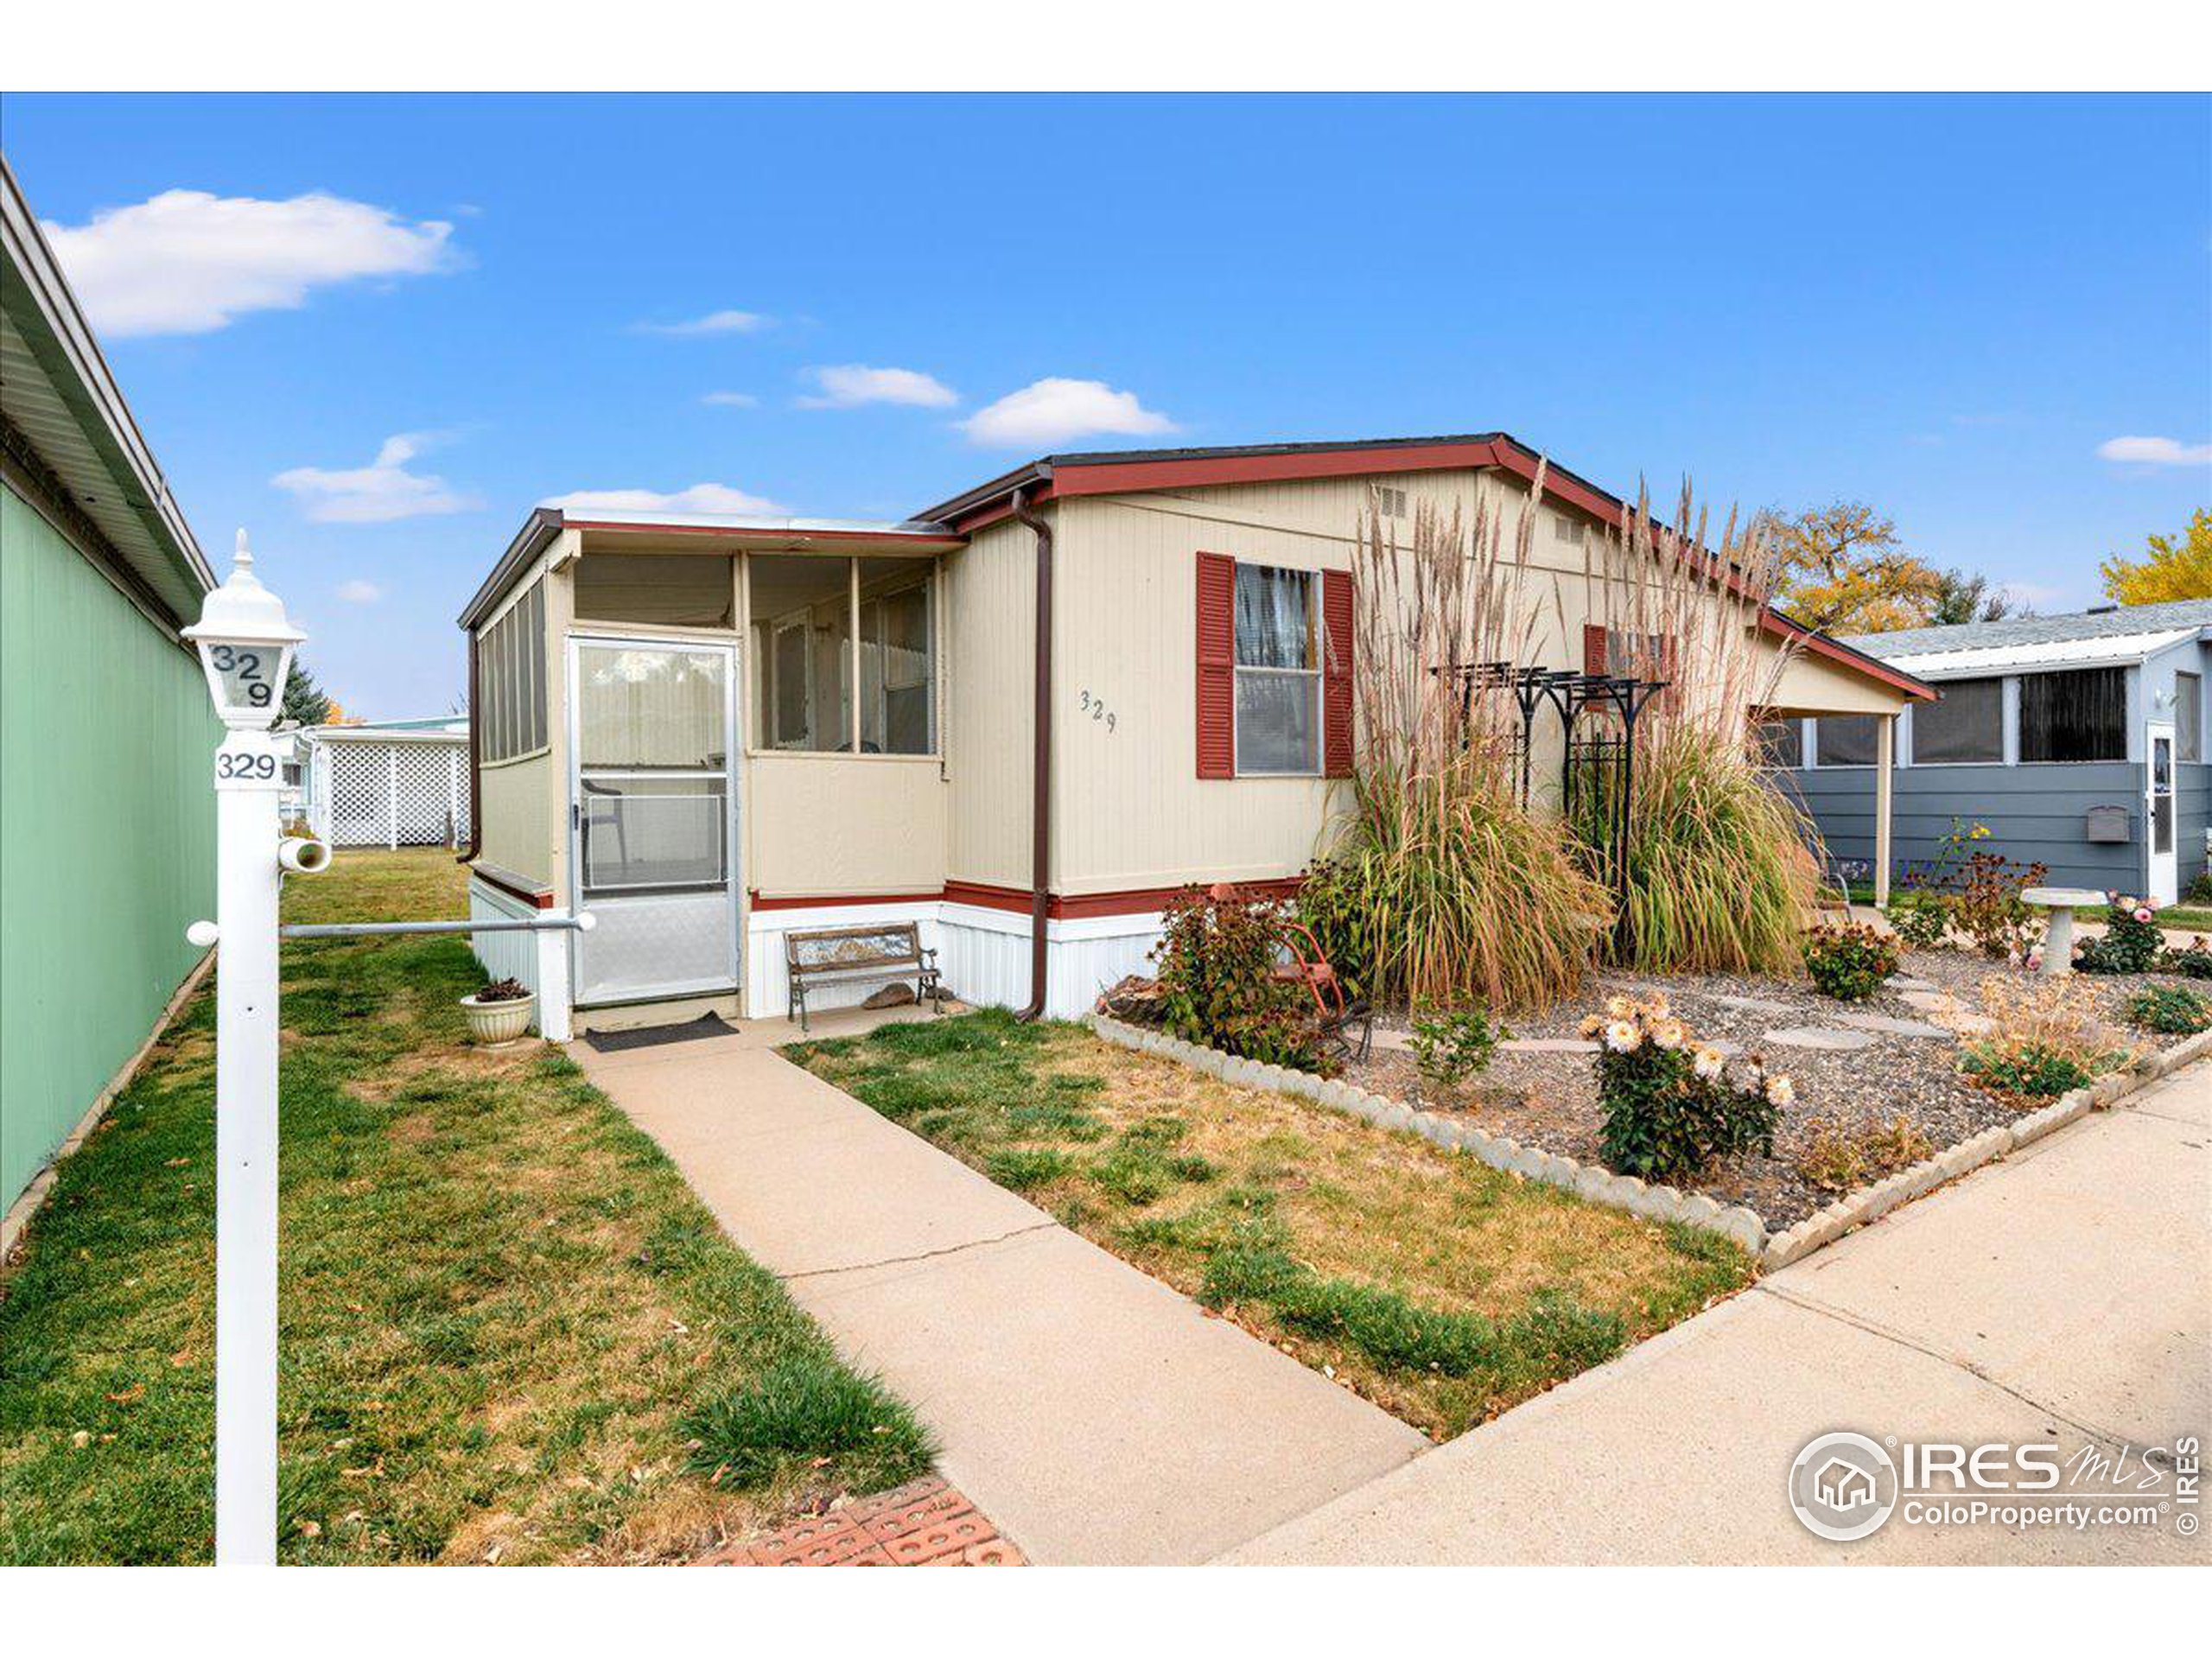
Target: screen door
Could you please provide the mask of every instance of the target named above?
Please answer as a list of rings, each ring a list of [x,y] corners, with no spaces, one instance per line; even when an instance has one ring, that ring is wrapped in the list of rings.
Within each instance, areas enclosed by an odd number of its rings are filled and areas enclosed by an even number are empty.
[[[575,936],[575,1001],[586,1005],[727,992],[738,985],[735,790],[733,766],[734,646],[580,637],[570,643],[572,747],[571,868],[575,905],[595,917],[595,929]]]

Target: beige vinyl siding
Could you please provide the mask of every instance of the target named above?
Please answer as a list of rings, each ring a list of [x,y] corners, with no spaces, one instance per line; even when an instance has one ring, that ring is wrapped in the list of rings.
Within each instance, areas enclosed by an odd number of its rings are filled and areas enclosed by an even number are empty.
[[[553,850],[548,841],[548,824],[559,817],[555,807],[556,781],[550,755],[540,753],[528,759],[482,767],[478,805],[478,855],[483,862],[543,886],[551,886],[554,874]]]
[[[1058,504],[1053,888],[1069,894],[1174,886],[1190,880],[1269,879],[1298,874],[1320,849],[1342,787],[1317,779],[1198,779],[1195,756],[1195,554],[1203,550],[1250,563],[1312,570],[1347,569],[1373,483],[1408,491],[1408,512],[1390,524],[1402,543],[1411,542],[1414,510],[1425,499],[1447,512],[1456,506],[1470,531],[1477,503],[1488,506],[1509,559],[1530,495],[1525,482],[1503,473],[1444,472],[1379,479],[1319,480],[1070,499]],[[1533,659],[1554,667],[1581,667],[1584,625],[1607,620],[1605,588],[1626,578],[1607,563],[1610,543],[1593,526],[1579,543],[1555,532],[1554,520],[1591,522],[1573,509],[1540,505],[1523,564],[1518,601]],[[1823,709],[1895,712],[1897,696],[1835,664],[1800,656],[1789,664],[1780,695]],[[1560,755],[1555,721],[1540,720],[1531,773],[1541,798],[1552,794]],[[992,806],[1007,831],[1027,830],[1027,797],[1005,796]],[[1016,721],[1007,758],[1026,784],[1026,722]],[[956,825],[974,809],[956,798]],[[1015,647],[1001,634],[993,647],[1002,655]],[[975,671],[963,652],[957,672]]]
[[[950,788],[934,756],[849,756],[794,752],[754,753],[747,766],[747,789],[741,799],[747,850],[745,884],[758,893],[781,898],[936,892],[946,879]]]
[[[1030,882],[1034,636],[1034,537],[1029,528],[1002,520],[944,558],[941,739],[950,788],[945,874],[959,880],[1023,888]],[[1057,646],[1063,655],[1074,648],[1090,625],[1077,620],[1063,585],[1055,613]],[[1058,568],[1063,578],[1081,555],[1071,556],[1061,544]],[[1053,505],[1046,512],[1058,524],[1065,508]]]

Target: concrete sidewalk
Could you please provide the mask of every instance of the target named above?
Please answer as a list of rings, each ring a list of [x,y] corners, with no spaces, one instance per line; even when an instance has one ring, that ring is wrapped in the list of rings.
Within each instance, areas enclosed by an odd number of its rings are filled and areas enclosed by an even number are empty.
[[[2138,1562],[2212,1560],[2203,1535],[2183,1539],[2174,1529],[2057,1530],[1888,1524],[1860,1544],[1827,1544],[1802,1529],[1787,1504],[1784,1480],[1796,1451],[1815,1434],[1842,1427],[1905,1440],[2056,1442],[2063,1457],[2083,1446],[2171,1445],[2178,1434],[2212,1438],[2212,1065],[2202,1062],[1764,1281],[1753,1290],[1355,1492],[1227,1554],[1241,1562]]]
[[[737,1243],[784,1281],[855,1364],[879,1372],[939,1434],[942,1471],[1038,1563],[1201,1562],[1402,1465],[1430,1445],[1421,1434],[1066,1230],[1047,1215],[772,1051],[791,1034],[779,1024],[722,1037],[603,1055],[579,1042],[569,1051],[595,1083],[662,1146]],[[843,1029],[825,1016],[816,1036]]]

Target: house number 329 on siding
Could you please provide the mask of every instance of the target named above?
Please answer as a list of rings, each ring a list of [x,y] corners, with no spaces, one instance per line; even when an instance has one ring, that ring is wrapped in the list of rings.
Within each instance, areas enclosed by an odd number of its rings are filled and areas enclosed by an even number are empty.
[[[1085,689],[1080,694],[1082,709],[1093,721],[1102,721],[1107,732],[1111,733],[1116,729],[1116,717],[1106,706],[1102,700],[1096,697]]]

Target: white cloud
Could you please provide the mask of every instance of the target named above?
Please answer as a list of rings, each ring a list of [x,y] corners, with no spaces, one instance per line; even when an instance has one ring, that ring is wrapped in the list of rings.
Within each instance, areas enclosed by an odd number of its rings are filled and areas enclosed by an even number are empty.
[[[270,483],[296,497],[310,521],[333,523],[377,523],[472,510],[480,504],[435,475],[409,471],[406,464],[438,440],[435,433],[397,434],[385,441],[371,464],[360,468],[332,470],[311,467],[296,467],[276,474]]]
[[[95,328],[109,337],[211,332],[251,311],[298,308],[316,287],[362,279],[429,274],[453,269],[460,262],[448,244],[453,226],[444,220],[407,221],[385,209],[318,192],[278,200],[172,189],[134,206],[99,211],[83,226],[46,222],[47,236]]]
[[[960,424],[975,443],[992,447],[1047,448],[1083,435],[1161,435],[1177,430],[1176,423],[1166,416],[1144,408],[1135,393],[1115,390],[1103,382],[1053,377],[1040,379],[991,404]]]
[[[687,337],[755,333],[770,326],[773,320],[763,315],[736,309],[720,309],[693,319],[668,323],[642,322],[633,325],[637,332],[674,337]]]
[[[802,371],[802,378],[819,389],[817,392],[797,399],[800,408],[849,408],[874,403],[935,408],[950,407],[958,402],[957,393],[926,373],[902,368],[854,365],[815,366]]]
[[[364,605],[376,603],[384,597],[384,590],[375,583],[362,579],[353,579],[341,583],[337,591],[337,597],[346,603]]]
[[[681,490],[665,493],[642,489],[577,491],[544,499],[540,505],[580,512],[600,510],[703,514],[785,516],[788,511],[774,502],[719,483],[699,483]]]
[[[2125,435],[2109,439],[2098,447],[2097,455],[2108,461],[2158,466],[2204,466],[2212,463],[2212,444],[2187,444],[2168,436]]]
[[[761,400],[753,394],[734,391],[715,391],[703,395],[700,401],[706,405],[745,408],[757,407]]]

